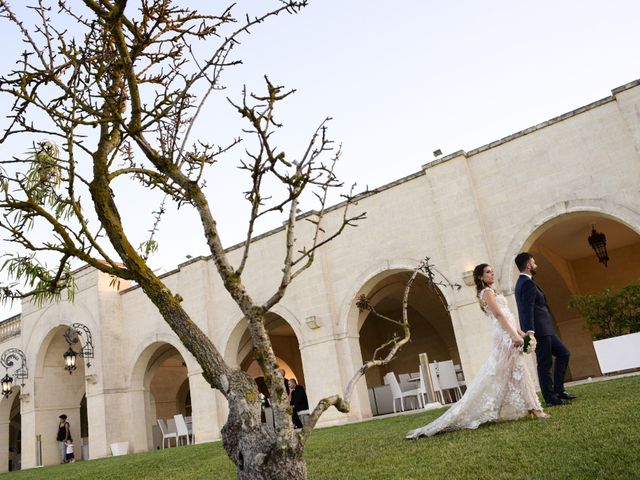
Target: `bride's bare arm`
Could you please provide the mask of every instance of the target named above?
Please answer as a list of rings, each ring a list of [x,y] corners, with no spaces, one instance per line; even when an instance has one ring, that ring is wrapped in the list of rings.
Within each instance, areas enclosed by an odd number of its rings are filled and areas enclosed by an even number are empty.
[[[502,327],[508,334],[511,338],[514,345],[519,346],[523,345],[523,339],[518,332],[507,318],[502,312],[497,303],[493,290],[487,289],[483,295],[483,299],[486,303],[489,309],[498,321]]]

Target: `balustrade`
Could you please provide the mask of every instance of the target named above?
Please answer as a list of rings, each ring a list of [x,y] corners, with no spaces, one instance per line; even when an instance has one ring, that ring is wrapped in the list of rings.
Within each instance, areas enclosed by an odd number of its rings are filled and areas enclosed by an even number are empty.
[[[21,315],[16,315],[0,322],[0,343],[5,341],[13,337],[20,335],[21,331]]]

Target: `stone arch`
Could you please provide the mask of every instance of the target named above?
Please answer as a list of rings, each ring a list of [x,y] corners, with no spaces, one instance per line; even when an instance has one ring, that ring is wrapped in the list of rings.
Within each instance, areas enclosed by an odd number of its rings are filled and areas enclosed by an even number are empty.
[[[155,349],[150,347],[167,344],[175,348],[187,364],[187,368],[191,375],[199,374],[203,371],[195,359],[175,335],[164,333],[154,333],[141,340],[135,349],[131,354],[129,364],[126,370],[127,374],[127,382],[128,388],[136,389],[143,385],[146,372],[146,367]]]
[[[42,375],[41,366],[47,350],[42,348],[46,343],[47,347],[51,341],[56,329],[63,326],[66,327],[70,326],[74,323],[81,323],[87,326],[92,334],[92,340],[95,352],[99,352],[101,347],[100,341],[99,328],[94,317],[85,305],[79,302],[72,304],[66,302],[52,305],[47,308],[37,320],[25,340],[24,344],[26,345],[25,352],[30,364],[35,366],[34,375]],[[99,355],[90,362],[99,368]]]
[[[422,259],[399,258],[401,259],[391,259],[380,262],[368,268],[359,274],[348,289],[341,304],[337,321],[337,334],[342,336],[357,337],[362,320],[355,304],[360,293],[364,291],[370,291],[373,286],[379,281],[381,275],[387,275],[403,271],[412,271],[419,263]],[[454,304],[453,293],[442,288],[438,287],[442,296],[449,307]]]
[[[538,265],[536,281],[543,289],[554,316],[556,331],[572,353],[567,376],[568,381],[601,375],[593,347],[591,334],[579,312],[568,307],[571,296],[598,293],[607,288],[619,288],[630,283],[640,281],[638,274],[640,266],[640,216],[626,208],[606,201],[587,201],[563,202],[543,211],[515,235],[502,266],[502,285],[513,286],[517,272],[512,259],[518,251],[532,251]],[[610,260],[607,268],[598,262],[587,241],[592,224],[607,233],[607,244]]]
[[[581,199],[577,200],[559,202],[538,213],[522,224],[510,241],[500,266],[500,284],[505,292],[512,292],[517,272],[514,265],[513,260],[518,252],[527,250],[544,231],[550,228],[566,214],[577,213],[594,213],[617,221],[640,234],[640,214],[623,205],[603,199]]]
[[[367,383],[369,387],[382,385],[382,376],[388,371],[393,371],[397,374],[417,373],[420,353],[427,353],[431,360],[453,360],[455,364],[460,364],[460,355],[449,309],[440,289],[430,289],[417,277],[409,297],[408,312],[411,324],[411,342],[404,346],[390,365],[367,372]],[[369,291],[363,291],[377,311],[392,318],[400,318],[402,314],[402,300],[406,284],[413,271],[404,270],[383,272],[375,277],[376,282],[372,284]],[[377,317],[368,311],[360,312],[358,320],[359,339],[362,361],[372,358],[374,350],[398,332],[398,327]]]
[[[436,360],[445,360],[452,359],[456,363],[460,363],[460,355],[450,312],[454,303],[455,292],[439,286],[433,291],[429,290],[418,280],[414,285],[414,296],[410,299],[409,314],[419,323],[414,323],[412,331],[412,342],[402,350],[400,356],[385,368],[370,370],[365,377],[365,380],[354,394],[354,400],[360,403],[363,412],[367,415],[369,401],[376,396],[376,389],[389,388],[382,385],[384,372],[393,371],[397,374],[406,373],[415,373],[418,369],[419,353],[426,353]],[[385,325],[367,321],[370,312],[359,312],[356,305],[357,299],[361,293],[367,294],[373,304],[383,302],[393,316],[400,313],[402,295],[406,281],[420,260],[404,259],[397,259],[381,262],[367,269],[359,275],[342,304],[337,327],[340,335],[348,342],[351,357],[348,363],[356,368],[361,365],[364,357],[370,358],[372,351],[385,341],[392,332],[387,330]],[[373,399],[370,404],[374,414],[387,413],[386,407]],[[342,372],[346,379],[350,377],[351,372]],[[393,411],[389,402],[389,412]],[[377,392],[384,396],[386,392]]]
[[[285,334],[289,344],[294,343],[294,347],[280,342],[271,335],[273,348],[277,358],[285,370],[285,377],[290,378],[295,378],[304,385],[305,372],[300,349],[304,346],[301,325],[298,319],[285,305],[277,304],[267,313],[266,328],[272,334],[274,325],[280,330],[289,328],[291,332]],[[247,336],[247,326],[243,320],[244,317],[239,315],[231,324],[223,336],[224,354],[225,361],[230,365],[248,371],[256,382],[260,391],[265,395],[269,393],[262,379],[262,372],[252,357],[249,340]]]
[[[62,355],[69,347],[63,335],[65,330],[73,323],[89,323],[86,318],[79,319],[75,316],[67,316],[69,320],[61,319],[59,315],[45,315],[36,322],[35,333],[30,337],[27,349],[30,353],[28,357],[32,358],[30,377],[27,382],[32,392],[48,392],[48,395],[33,395],[33,408],[25,416],[26,425],[37,432],[48,431],[58,420],[58,414],[66,414],[71,427],[71,435],[77,447],[78,457],[80,459],[81,446],[90,442],[91,426],[87,429],[87,437],[82,437],[82,415],[92,408],[90,403],[83,412],[82,403],[87,391],[85,376],[91,362],[92,372],[99,371],[99,367],[93,365],[94,359],[77,358],[75,371],[70,374],[64,369],[64,361]],[[41,460],[43,465],[51,465],[61,462],[57,444],[43,441],[41,445],[42,453]],[[93,344],[97,349],[97,327],[87,325],[91,331]],[[48,313],[58,313],[67,309],[48,309]],[[29,437],[32,432],[24,432]]]
[[[188,412],[185,403],[191,397],[193,377],[201,374],[202,370],[193,357],[180,342],[175,335],[165,333],[151,334],[140,342],[131,356],[127,370],[128,374],[128,388],[130,395],[133,451],[147,451],[161,446],[162,440],[156,418],[172,419],[173,415],[191,413],[191,404]]]
[[[247,327],[244,321],[244,315],[238,314],[228,325],[228,327],[221,337],[220,345],[223,345],[223,355],[226,362],[231,366],[240,367],[236,365],[238,348],[242,337]],[[303,344],[304,337],[302,333],[301,323],[293,312],[284,305],[280,304],[276,304],[269,312],[282,318],[292,329],[300,344]]]
[[[20,398],[21,390],[20,385],[14,385],[12,389],[12,393],[8,397],[0,396],[0,420],[8,418],[11,412],[13,403]]]
[[[80,453],[80,446],[89,441],[88,437],[83,438],[81,430],[81,405],[87,391],[85,373],[97,373],[100,379],[102,370],[100,328],[90,310],[79,298],[73,304],[67,301],[49,305],[40,312],[33,322],[29,321],[30,328],[22,330],[24,350],[30,369],[30,377],[26,382],[25,391],[31,394],[31,403],[23,416],[24,429],[23,434],[30,438],[35,438],[38,432],[48,431],[58,420],[58,415],[64,413],[68,415],[72,435]],[[81,323],[89,328],[96,355],[93,359],[77,358],[76,371],[70,376],[63,368],[62,354],[68,347],[63,337],[64,330],[74,323]],[[41,457],[28,442],[23,447],[23,460],[25,465],[34,466],[38,460],[44,465],[57,464],[60,460],[57,444],[42,441]],[[95,402],[89,401],[85,411],[91,411],[100,404],[98,397],[91,397]],[[50,392],[50,395],[34,395],[38,391]],[[91,424],[87,431],[91,434]],[[91,371],[87,370],[91,362]]]
[[[232,367],[240,367],[237,363],[237,353],[241,339],[247,327],[243,315],[238,315],[229,323],[227,329],[222,336],[222,339],[220,344],[224,346],[223,355],[225,362]]]

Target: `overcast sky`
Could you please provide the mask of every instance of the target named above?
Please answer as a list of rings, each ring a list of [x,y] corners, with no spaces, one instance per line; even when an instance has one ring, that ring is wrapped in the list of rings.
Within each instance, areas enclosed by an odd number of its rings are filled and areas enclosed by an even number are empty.
[[[325,116],[332,116],[330,135],[344,147],[339,176],[348,184],[357,182],[361,189],[377,187],[417,171],[434,158],[432,152],[440,148],[445,155],[461,149],[470,150],[606,96],[614,88],[639,78],[640,2],[636,0],[540,0],[536,2],[499,1],[363,0],[311,0],[309,6],[296,16],[285,16],[257,27],[236,50],[245,63],[222,77],[227,90],[208,107],[200,135],[231,136],[238,120],[223,100],[225,95],[238,99],[243,84],[256,89],[265,73],[275,82],[298,90],[281,112],[285,127],[279,135],[281,145],[294,153],[300,152],[310,133]],[[153,265],[170,270],[190,256],[208,255],[197,220],[186,212],[168,218],[163,226],[160,248]],[[226,246],[241,241],[244,227],[236,202],[223,200],[230,193],[237,192],[236,172],[219,168],[213,203]],[[11,67],[12,49],[20,50],[14,31],[3,21],[0,30],[4,44],[0,67],[3,73]],[[131,213],[147,229],[151,224],[149,212],[132,208]],[[270,2],[259,0],[238,1],[239,8],[262,8]],[[210,1],[190,1],[192,8],[209,5]],[[2,157],[16,153],[0,145]],[[20,309],[15,306],[0,319]],[[0,102],[0,106],[6,113],[6,102]]]

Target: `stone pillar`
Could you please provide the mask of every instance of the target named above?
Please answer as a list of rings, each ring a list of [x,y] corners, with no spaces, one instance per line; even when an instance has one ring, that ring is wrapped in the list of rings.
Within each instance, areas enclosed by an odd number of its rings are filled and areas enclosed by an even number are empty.
[[[477,301],[475,299],[468,303],[459,303],[455,308],[450,311],[453,326],[461,362],[466,382],[468,386],[490,354],[492,342],[492,332],[493,326],[491,321],[481,310]]]
[[[112,422],[117,422],[119,417],[125,409],[121,409],[117,417],[115,411],[111,417],[105,405],[106,401],[104,393],[100,392],[87,392],[88,441],[89,459],[93,459],[105,457],[110,454],[107,430]]]
[[[9,429],[10,419],[8,417],[0,419],[0,472],[4,472],[8,471],[9,449]],[[3,399],[2,402],[9,402],[11,399]]]
[[[318,401],[325,397],[336,394],[343,395],[348,380],[353,374],[360,364],[354,368],[354,364],[352,351],[354,342],[359,353],[358,340],[345,338],[336,342],[332,339],[317,343],[301,345],[300,349],[304,370],[306,383],[305,387],[310,404],[310,409],[314,408]],[[332,408],[328,409],[320,419],[320,423],[332,423],[350,419],[362,418],[363,415],[371,416],[368,400],[365,384],[364,391],[365,402],[363,406],[361,389],[357,388],[352,398],[350,413],[345,415]]]
[[[22,469],[32,468],[37,466],[36,451],[35,414],[32,401],[22,400],[21,405],[21,461]],[[31,387],[33,386],[33,382],[31,382]],[[32,400],[30,396],[28,400]]]
[[[348,382],[354,374],[363,364],[361,350],[359,336],[353,337],[344,337],[337,342],[337,350],[341,359],[343,388],[345,388]],[[372,417],[372,413],[366,380],[363,375],[358,381],[354,389],[351,399],[351,412],[349,417],[353,419],[360,419]]]
[[[205,381],[200,372],[189,375],[189,381],[192,409],[193,430],[196,443],[201,443],[208,442],[220,439],[220,431],[224,421],[220,421],[218,404],[220,397],[224,403],[226,401],[222,395],[216,395],[216,391]]]
[[[150,451],[154,449],[153,434],[154,429],[157,425],[156,419],[154,413],[148,411],[148,407],[151,403],[151,395],[149,389],[141,388],[129,390],[130,420],[132,427],[132,431],[130,437],[130,451],[133,453]]]

